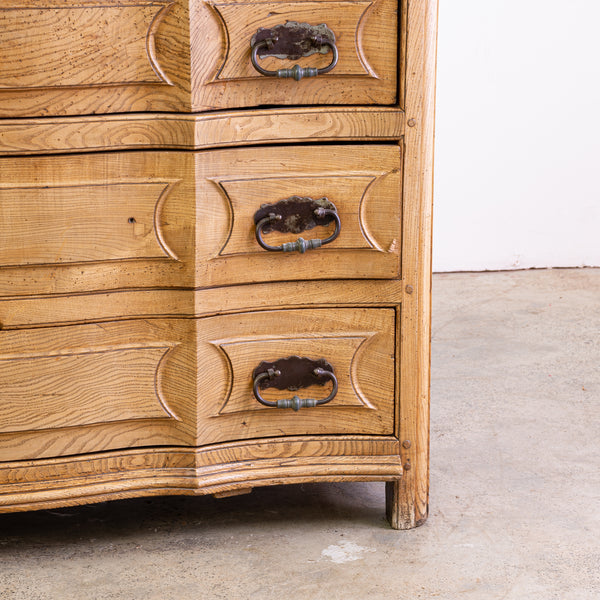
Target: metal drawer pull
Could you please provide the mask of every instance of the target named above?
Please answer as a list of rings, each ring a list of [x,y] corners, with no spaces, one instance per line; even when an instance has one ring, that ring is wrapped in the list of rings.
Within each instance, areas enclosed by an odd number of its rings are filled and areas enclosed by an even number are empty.
[[[338,61],[338,53],[333,32],[324,24],[314,26],[307,23],[301,23],[290,21],[284,24],[276,26],[271,29],[259,28],[251,41],[251,61],[254,68],[264,76],[284,78],[292,78],[298,81],[305,77],[312,77],[330,72],[336,65]],[[317,53],[326,54],[330,50],[332,54],[332,59],[329,65],[323,68],[301,67],[297,64],[290,68],[285,68],[271,71],[263,68],[258,64],[258,59],[268,56],[274,56],[281,59],[294,60]]]
[[[325,197],[316,200],[306,197],[293,196],[273,204],[265,204],[254,214],[255,230],[255,236],[259,245],[266,250],[271,251],[292,252],[297,251],[304,254],[307,250],[319,248],[333,241],[339,236],[341,229],[341,222],[335,205]],[[306,240],[301,237],[294,242],[287,242],[277,246],[272,246],[266,243],[262,236],[272,231],[278,231],[284,233],[298,233],[319,226],[328,226],[334,220],[336,224],[334,232],[325,239],[314,239]]]
[[[324,359],[313,360],[305,357],[292,356],[272,362],[262,361],[253,373],[253,389],[254,395],[258,402],[267,407],[280,408],[292,408],[295,412],[302,408],[321,406],[328,403],[337,395],[338,383],[332,366]],[[324,399],[301,398],[296,395],[289,399],[282,399],[275,401],[265,400],[260,393],[260,389],[275,388],[281,390],[285,389],[293,391],[316,384],[324,386],[329,380],[334,384],[329,395]]]

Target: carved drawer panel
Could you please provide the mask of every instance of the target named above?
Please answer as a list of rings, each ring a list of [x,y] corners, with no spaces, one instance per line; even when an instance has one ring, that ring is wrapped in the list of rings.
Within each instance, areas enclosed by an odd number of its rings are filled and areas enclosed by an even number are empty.
[[[400,275],[400,148],[393,145],[364,146],[314,146],[251,148],[197,152],[142,152],[6,158],[0,160],[0,296],[48,294],[150,287],[206,287],[225,284],[306,279],[367,278],[390,279]],[[267,215],[292,196],[314,199],[308,225],[296,222],[297,206],[293,201],[286,219],[296,225],[285,233],[261,228],[263,240],[273,248],[302,239],[326,239],[336,233],[336,221],[321,223],[314,216],[314,206],[334,207],[339,220],[339,235],[330,243],[305,253],[264,250],[257,241],[255,215],[265,203],[276,207],[263,209]]]
[[[0,68],[0,116],[37,116],[153,110],[181,111],[190,109],[189,96],[189,26],[187,2],[164,0],[126,0],[115,2],[92,0],[8,0],[0,4],[0,54],[3,58]]]
[[[193,285],[194,235],[194,162],[191,153],[136,153],[89,154],[67,156],[7,158],[0,159],[0,295],[66,293],[100,289],[155,286],[189,286]]]
[[[198,371],[201,429],[205,435],[218,435],[220,440],[270,436],[336,433],[361,434],[393,434],[395,381],[395,310],[391,308],[350,308],[346,309],[311,309],[255,312],[213,317],[202,320],[199,335],[198,360],[202,368]],[[321,406],[301,409],[265,407],[253,395],[253,372],[263,361],[274,362],[291,356],[300,356],[316,361],[323,358],[331,366],[338,382],[337,394],[330,402]],[[258,392],[269,402],[294,398],[326,399],[332,390],[331,381],[325,376],[322,384],[293,390],[270,388]],[[284,377],[289,369],[284,363],[279,365]]]
[[[197,109],[280,104],[394,104],[397,99],[397,4],[394,0],[352,1],[321,0],[315,1],[255,2],[244,0],[231,0],[223,2],[197,2],[197,16],[192,20],[198,27],[192,33],[192,48],[196,34],[202,31],[206,52],[192,52],[194,103]],[[304,78],[299,81],[261,75],[251,63],[252,38],[261,28],[273,31],[268,39],[279,38],[268,56],[261,57],[262,49],[258,54],[257,65],[268,71],[291,68],[297,64],[301,67],[326,68],[332,63],[332,49],[318,46],[324,53],[318,52],[297,58],[289,48],[289,40],[301,37],[304,46],[308,35],[320,36],[322,31],[305,27],[325,24],[333,35],[338,53],[338,62],[329,73],[312,78]],[[281,26],[290,22],[295,24],[287,30]]]
[[[176,0],[123,0],[119,2],[62,0],[11,0],[0,7],[0,116],[33,116],[148,111],[168,111],[183,112],[270,104],[392,104],[396,101],[397,73],[397,9],[395,0],[377,0],[270,2],[229,1],[219,2]],[[326,24],[333,34],[338,54],[337,63],[330,73],[299,81],[262,76],[251,64],[251,40],[260,28],[272,28],[289,22],[308,23],[307,35],[322,31],[313,27]],[[268,70],[292,67],[296,62],[303,67],[322,68],[331,62],[333,50],[318,45],[318,53],[298,58],[259,57],[260,65]],[[301,39],[303,46],[317,43]]]
[[[0,332],[0,388],[3,392],[0,407],[0,460],[29,459],[129,447],[171,445],[195,446],[223,441],[285,435],[322,434],[393,434],[395,379],[395,310],[356,308],[252,312],[201,319],[170,319],[138,320]],[[262,361],[274,361],[295,355],[315,361],[326,360],[337,380],[337,392],[327,405],[298,409],[265,407],[253,394],[253,372]],[[268,402],[294,397],[325,399],[332,390],[332,381],[328,377],[314,384],[309,376],[308,387],[295,390],[263,390],[262,395]]]
[[[195,365],[192,322],[180,320],[144,321],[140,320],[0,332],[0,388],[3,394],[0,409],[0,460],[14,460],[66,455],[125,447],[163,445],[193,445],[196,438]]]

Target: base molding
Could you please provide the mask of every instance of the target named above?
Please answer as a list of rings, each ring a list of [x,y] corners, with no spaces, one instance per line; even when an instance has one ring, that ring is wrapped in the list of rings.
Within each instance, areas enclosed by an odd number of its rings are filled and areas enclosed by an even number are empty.
[[[223,496],[245,488],[322,481],[395,481],[401,479],[402,471],[398,440],[389,437],[338,436],[318,438],[273,438],[229,443],[197,448],[170,447],[146,449],[131,449],[68,457],[4,463],[0,464],[0,513],[39,510],[144,496],[217,494]]]

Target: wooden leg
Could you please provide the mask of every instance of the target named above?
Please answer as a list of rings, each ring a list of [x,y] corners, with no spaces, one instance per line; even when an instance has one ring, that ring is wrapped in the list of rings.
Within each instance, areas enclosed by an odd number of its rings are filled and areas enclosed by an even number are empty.
[[[415,502],[413,491],[406,477],[400,480],[386,483],[386,515],[390,524],[393,529],[405,530],[414,528],[422,525],[426,521],[428,514],[428,509],[427,505],[420,508],[418,503]]]

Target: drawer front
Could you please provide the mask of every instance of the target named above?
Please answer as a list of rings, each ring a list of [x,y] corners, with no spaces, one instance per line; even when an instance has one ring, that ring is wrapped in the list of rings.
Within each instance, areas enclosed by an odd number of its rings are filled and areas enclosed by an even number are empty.
[[[349,308],[345,309],[309,309],[244,313],[203,319],[199,336],[198,357],[201,368],[198,372],[199,420],[202,431],[219,437],[219,441],[287,435],[348,434],[393,435],[395,384],[395,308]],[[296,355],[313,360],[325,359],[333,369],[338,383],[337,395],[328,403],[321,406],[299,409],[265,407],[257,400],[253,392],[253,373],[262,361],[273,362]],[[272,402],[297,396],[301,398],[326,399],[332,390],[331,382],[294,390],[267,389],[259,392],[265,400]]]
[[[58,456],[128,447],[171,445],[195,446],[223,441],[285,435],[352,434],[393,434],[395,382],[395,310],[391,309],[325,309],[257,312],[200,319],[164,319],[129,321],[0,332],[0,388],[3,394],[0,409],[0,461]],[[253,395],[253,372],[260,362],[285,358],[296,354],[313,360],[324,359],[331,365],[338,382],[337,394],[327,405],[300,409],[266,408]],[[326,398],[331,390],[330,382],[296,391],[264,391],[265,399],[298,396]]]
[[[199,110],[226,107],[268,105],[333,104],[390,105],[397,103],[397,41],[398,17],[396,0],[352,1],[321,0],[317,1],[249,2],[245,0],[234,0],[225,2],[198,2],[194,21],[198,26],[192,33],[192,48],[195,36],[202,37],[203,53],[192,52],[193,105]],[[333,34],[338,54],[337,64],[326,74],[294,80],[261,75],[251,63],[252,38],[260,28],[274,30],[273,35],[291,39],[299,35],[304,41],[310,33],[309,28],[296,27],[294,32],[276,28],[289,22],[312,26],[326,25]],[[287,54],[258,58],[257,65],[268,71],[293,68],[297,63],[300,67],[327,68],[333,61],[331,49],[324,54],[318,52],[298,59]]]
[[[61,156],[0,158],[0,296],[64,293],[151,287],[199,287],[269,281],[353,278],[388,279],[400,276],[400,148],[392,145],[313,146],[232,149],[201,152],[139,152]],[[339,237],[323,247],[304,253],[268,251],[257,244],[255,214],[263,204],[274,204],[294,196],[319,200],[325,196],[337,210],[340,222]],[[265,243],[274,247],[298,239],[326,239],[336,231],[335,221],[300,232],[264,232]]]
[[[292,2],[189,2],[185,0],[127,1],[116,3],[94,0],[83,2],[56,0],[22,0],[18,2],[2,2],[0,14],[0,117],[37,116],[140,111],[164,111],[185,112],[247,106],[282,104],[392,104],[396,102],[397,40],[397,13],[395,0]],[[299,81],[262,76],[251,64],[251,40],[259,28],[272,28],[288,21],[328,26],[334,35],[339,58],[331,73]],[[269,70],[292,67],[297,61],[303,67],[323,67],[330,63],[333,52],[311,54],[296,60],[277,58],[260,59],[260,65]]]
[[[195,223],[194,202],[194,162],[192,154],[146,152],[40,157],[0,158],[0,296],[62,293],[153,286],[193,286],[193,277]]]

